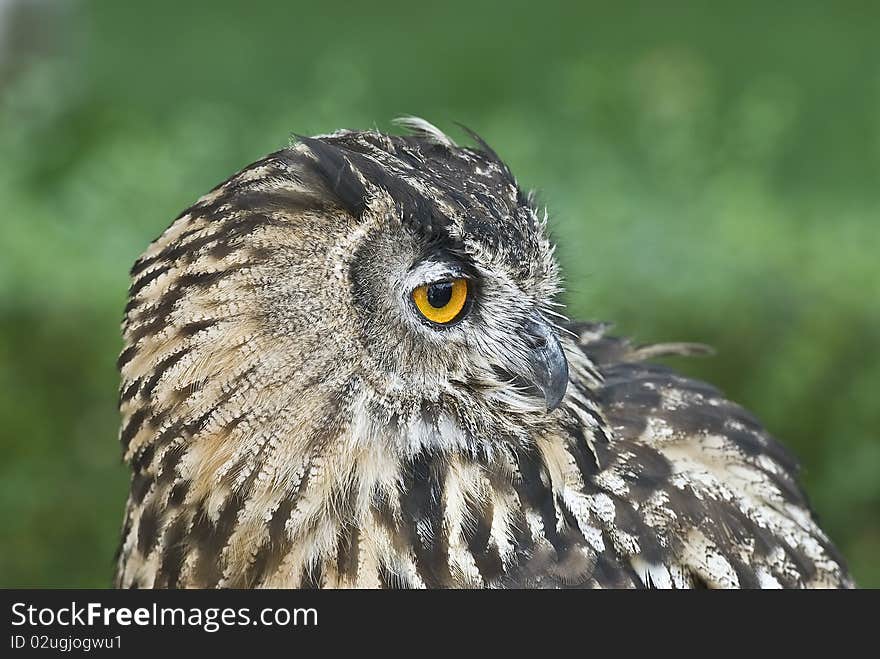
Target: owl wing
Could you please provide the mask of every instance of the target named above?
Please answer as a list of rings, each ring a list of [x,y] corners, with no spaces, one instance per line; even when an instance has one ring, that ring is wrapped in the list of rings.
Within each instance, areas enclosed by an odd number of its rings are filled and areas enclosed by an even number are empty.
[[[582,324],[571,327],[580,338],[579,345],[598,367],[604,380],[597,394],[612,434],[608,442],[595,445],[600,470],[593,478],[594,487],[614,501],[615,519],[607,521],[606,535],[612,538],[619,560],[627,561],[644,585],[654,587],[853,587],[841,556],[817,524],[809,504],[796,479],[798,465],[785,448],[772,437],[748,411],[726,399],[716,388],[642,360],[666,354],[689,354],[700,348],[686,343],[638,347],[625,340],[605,336],[606,325]]]

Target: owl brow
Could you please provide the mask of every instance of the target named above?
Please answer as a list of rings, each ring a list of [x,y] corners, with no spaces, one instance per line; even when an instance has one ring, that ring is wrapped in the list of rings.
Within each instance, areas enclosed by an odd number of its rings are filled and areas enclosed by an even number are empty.
[[[424,261],[416,266],[413,271],[414,280],[420,285],[429,284],[445,280],[463,278],[470,278],[466,270],[457,264],[446,261]]]
[[[460,242],[449,237],[441,239],[435,238],[426,244],[420,258],[415,261],[410,269],[413,273],[430,269],[438,272],[442,269],[446,271],[442,275],[454,278],[462,277],[474,280],[477,276],[477,271],[471,255],[466,252]]]

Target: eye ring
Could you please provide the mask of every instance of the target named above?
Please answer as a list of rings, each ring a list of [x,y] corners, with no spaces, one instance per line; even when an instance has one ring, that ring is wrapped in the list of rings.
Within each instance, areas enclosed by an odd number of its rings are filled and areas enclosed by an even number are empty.
[[[413,303],[421,315],[430,322],[439,325],[448,325],[461,318],[466,310],[470,295],[469,285],[467,279],[459,278],[455,279],[439,281],[417,287],[412,293]]]

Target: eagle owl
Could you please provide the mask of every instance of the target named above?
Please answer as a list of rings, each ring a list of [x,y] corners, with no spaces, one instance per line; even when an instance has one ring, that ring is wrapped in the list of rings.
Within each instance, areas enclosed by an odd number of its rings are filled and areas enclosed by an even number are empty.
[[[345,130],[299,141],[250,165],[202,197],[154,241],[135,264],[123,323],[124,347],[119,359],[122,448],[132,474],[115,577],[119,587],[528,587],[851,587],[843,560],[818,524],[796,479],[796,462],[747,412],[707,385],[646,361],[656,356],[694,352],[690,344],[637,345],[608,335],[602,323],[569,323],[561,313],[559,271],[545,221],[496,153],[474,133],[472,147],[461,147],[424,120],[407,119],[406,136]]]

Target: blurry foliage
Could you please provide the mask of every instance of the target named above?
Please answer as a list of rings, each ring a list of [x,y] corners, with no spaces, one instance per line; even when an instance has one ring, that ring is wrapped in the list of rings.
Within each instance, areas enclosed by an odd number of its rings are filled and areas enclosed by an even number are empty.
[[[771,4],[753,1],[700,7],[675,4],[526,3],[353,4],[337,9],[326,3],[83,2],[43,16],[65,37],[57,53],[29,57],[0,86],[0,392],[0,510],[0,585],[108,586],[127,485],[117,441],[115,356],[129,265],[179,211],[223,178],[298,134],[323,133],[339,127],[388,127],[391,116],[419,114],[454,132],[458,120],[480,131],[549,207],[573,317],[615,320],[618,331],[642,341],[696,340],[716,346],[717,357],[673,362],[682,371],[710,380],[757,413],[802,459],[804,482],[823,523],[843,551],[861,585],[880,584],[880,178],[880,8],[865,2]]]

